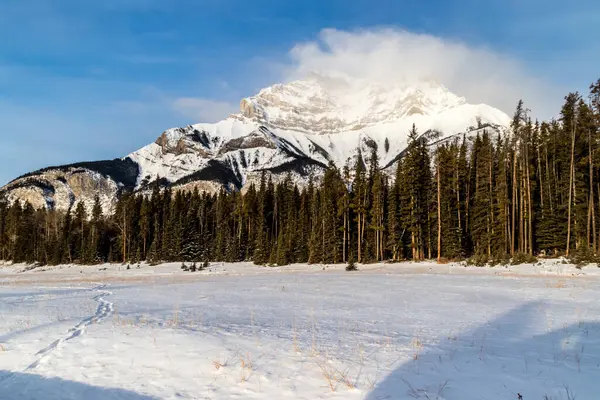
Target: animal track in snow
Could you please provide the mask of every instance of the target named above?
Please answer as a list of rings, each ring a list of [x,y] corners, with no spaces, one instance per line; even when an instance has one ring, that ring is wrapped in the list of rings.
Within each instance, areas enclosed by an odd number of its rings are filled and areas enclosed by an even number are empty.
[[[96,311],[93,315],[83,320],[68,331],[68,335],[56,340],[46,347],[35,354],[39,358],[29,366],[26,370],[34,369],[46,361],[50,354],[64,343],[83,335],[86,331],[87,327],[93,324],[102,322],[112,314],[114,310],[114,306],[112,302],[107,301],[105,297],[111,296],[112,292],[104,290],[107,285],[100,285],[91,289],[92,292],[98,292],[98,294],[92,298],[98,303]]]

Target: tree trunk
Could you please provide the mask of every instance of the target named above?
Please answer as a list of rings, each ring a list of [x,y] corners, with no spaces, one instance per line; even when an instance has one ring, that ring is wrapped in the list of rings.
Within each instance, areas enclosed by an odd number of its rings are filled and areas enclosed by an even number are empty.
[[[598,251],[598,247],[600,246],[600,230],[596,239],[596,251]],[[599,198],[598,200],[599,208],[600,206],[600,181],[597,185],[597,189]],[[600,214],[600,209],[599,211],[599,216]]]
[[[429,212],[427,214],[427,242],[428,240],[427,257],[428,259],[432,259],[432,247],[431,228],[431,216]]]
[[[84,244],[85,237],[84,232],[84,222],[85,218],[83,218],[81,222],[81,239],[80,258],[80,262],[84,262],[85,258],[84,249],[85,245]]]
[[[543,210],[544,208],[544,190],[543,177],[541,165],[540,153],[539,149],[539,145],[538,145],[536,150],[537,154],[537,169],[539,178],[540,198],[541,209]]]
[[[492,237],[494,233],[494,221],[493,198],[494,191],[493,184],[493,153],[490,149],[489,175],[488,180],[489,189],[488,208],[488,237],[487,245],[488,249],[488,257],[492,256],[491,245]]]
[[[441,192],[440,169],[440,164],[438,159],[437,174],[437,211],[438,223],[437,254],[437,259],[438,263],[441,262],[441,235],[442,231],[441,224]]]
[[[568,203],[568,219],[567,236],[566,255],[568,258],[570,250],[571,230],[571,212],[573,191],[574,177],[574,158],[575,136],[575,129],[573,128],[572,136],[571,151],[570,174],[569,188]]]
[[[125,213],[124,212],[123,221],[123,263],[126,263],[127,257],[127,229],[126,224]]]
[[[519,236],[518,253],[525,253],[524,248],[526,247],[525,224],[524,225],[525,219],[525,208],[524,201],[525,203],[524,194],[524,180],[523,167],[521,164],[519,167],[521,176],[518,196],[519,202]]]
[[[323,216],[322,219],[322,261],[324,264],[325,260],[325,255],[327,251],[325,247],[325,216]]]
[[[361,236],[360,238],[361,232],[361,213],[359,212],[357,216],[358,227],[357,234],[357,259],[358,263],[362,263],[361,244]]]
[[[588,130],[588,147],[589,169],[589,183],[590,187],[589,192],[589,197],[590,201],[589,208],[591,216],[591,234],[590,231],[590,227],[588,227],[588,246],[590,243],[590,235],[591,237],[591,243],[594,254],[597,252],[596,236],[595,213],[594,196],[593,173],[593,159],[592,142],[591,130]]]
[[[380,225],[381,229],[380,238],[381,242],[380,247],[380,251],[381,261],[384,261],[384,243],[385,241],[384,236],[383,223],[384,225],[383,216],[383,210],[381,210],[380,219]]]
[[[513,158],[513,182],[512,189],[513,187],[512,200],[512,208],[511,239],[511,256],[515,255],[515,249],[516,219],[515,221],[516,215],[517,191],[517,165],[516,160],[517,162],[517,154],[515,150]]]
[[[351,241],[351,228],[350,213],[349,204],[347,204],[346,213],[346,219],[348,227],[346,235],[347,235],[347,250],[348,248],[347,260],[348,260],[350,255]]]
[[[530,174],[529,161],[526,165],[527,183],[527,194],[528,200],[527,198],[528,208],[528,236],[529,254],[533,256],[533,217],[532,202],[531,191]]]

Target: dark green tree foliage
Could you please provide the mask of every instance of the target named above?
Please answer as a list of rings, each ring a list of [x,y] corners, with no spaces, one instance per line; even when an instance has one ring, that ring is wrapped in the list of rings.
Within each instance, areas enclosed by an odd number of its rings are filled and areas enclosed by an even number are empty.
[[[352,191],[352,200],[350,204],[354,217],[353,221],[356,228],[354,236],[355,237],[357,261],[362,263],[363,259],[364,235],[366,220],[367,198],[367,184],[365,176],[365,167],[361,151],[359,147],[354,171],[354,175],[351,189]]]
[[[322,216],[323,212],[321,210],[321,194],[319,189],[313,188],[312,191],[312,195],[310,203],[311,206],[309,211],[311,216],[310,227],[309,250],[309,254],[308,263],[316,263],[323,262],[324,260],[323,228],[324,220]]]
[[[457,259],[476,255],[484,259],[500,259],[541,253],[552,254],[571,253],[577,256],[598,254],[600,241],[600,80],[591,85],[588,100],[575,92],[566,96],[559,119],[540,123],[531,120],[523,103],[519,101],[508,136],[499,136],[480,124],[477,131],[469,136],[433,144],[413,126],[409,134],[408,147],[399,160],[388,169],[381,170],[375,142],[363,143],[369,151],[365,158],[359,148],[357,159],[348,161],[341,172],[332,162],[321,179],[298,188],[290,175],[274,183],[270,174],[263,172],[258,185],[250,184],[244,192],[223,190],[213,194],[153,187],[150,195],[123,193],[109,213],[104,213],[101,199],[96,197],[93,204],[76,203],[70,210],[36,210],[31,205],[0,198],[0,259],[39,264],[79,263],[183,261],[200,265],[213,261],[252,261],[259,264],[374,262],[409,259],[420,260],[439,254],[442,258]],[[381,148],[387,153],[391,145],[387,140]]]
[[[88,236],[86,224],[87,217],[84,205],[81,202],[77,204],[74,215],[73,224],[73,231],[71,237],[70,247],[72,250],[73,257],[76,262],[84,262],[86,255],[86,237]]]
[[[492,225],[494,232],[491,248],[493,254],[498,257],[502,257],[510,252],[510,246],[509,242],[510,232],[510,207],[509,209],[510,201],[509,193],[510,183],[510,163],[508,142],[501,137],[498,136],[495,147],[495,153],[493,169],[495,181],[493,183],[494,192],[493,201],[493,209],[494,221]]]
[[[195,219],[196,211],[194,208],[190,208],[187,213],[184,222],[183,237],[181,246],[181,250],[178,258],[187,262],[198,262],[202,260],[204,255],[202,250],[200,237],[197,226],[197,223]]]
[[[88,224],[88,233],[86,241],[85,239],[86,247],[84,257],[84,262],[87,264],[91,264],[99,261],[99,256],[102,252],[101,247],[101,235],[103,231],[102,222],[102,209],[99,197],[95,196],[94,204],[92,208],[91,217]]]
[[[269,245],[268,228],[267,219],[269,212],[268,205],[266,179],[264,171],[260,179],[260,184],[257,201],[258,205],[254,223],[256,231],[254,236],[255,240],[253,256],[254,263],[261,265],[266,264],[269,260],[270,247]]]
[[[459,185],[457,181],[458,177],[455,165],[458,158],[460,149],[457,141],[452,143],[440,145],[436,150],[435,158],[437,167],[435,173],[440,175],[439,179],[440,185],[439,189],[441,225],[441,235],[443,240],[441,240],[441,256],[448,259],[453,259],[460,258],[463,254],[463,250],[461,245],[462,231],[459,219],[460,214],[458,209],[460,200]]]
[[[371,245],[367,248],[370,250],[367,254],[368,258],[383,261],[384,257],[385,212],[386,203],[386,187],[383,175],[379,168],[377,147],[375,145],[372,149],[369,159],[370,208],[370,222],[369,226],[370,230],[370,241]]]
[[[396,261],[400,259],[402,255],[402,228],[400,210],[400,191],[399,186],[402,180],[402,163],[398,162],[396,170],[395,181],[388,190],[387,201],[387,245],[386,249],[391,255],[392,260]]]
[[[406,188],[403,201],[405,204],[403,208],[403,218],[408,230],[408,234],[410,241],[411,258],[415,260],[423,260],[429,252],[428,244],[429,228],[429,216],[430,190],[432,183],[432,176],[429,152],[426,141],[418,132],[414,125],[408,136],[409,140],[408,147],[402,165],[404,170],[402,186]]]
[[[482,138],[477,134],[472,152],[472,163],[471,170],[474,171],[474,179],[472,183],[472,207],[470,215],[471,220],[470,224],[473,237],[474,249],[476,254],[484,254],[491,258],[492,252],[492,241],[494,237],[494,220],[493,165],[494,150],[488,134],[484,132]]]
[[[322,185],[319,212],[321,220],[322,248],[323,254],[323,262],[330,263],[338,263],[342,262],[343,230],[342,213],[338,211],[339,203],[339,199],[343,197],[346,189],[344,183],[341,178],[339,170],[331,163],[324,176]]]
[[[303,190],[300,195],[300,203],[299,210],[297,214],[297,229],[295,239],[295,244],[292,249],[293,260],[301,263],[308,262],[310,253],[309,248],[309,241],[311,237],[311,231],[312,227],[311,222],[311,202],[314,191],[314,186],[312,181],[310,181],[307,189]]]
[[[38,238],[37,235],[37,230],[35,222],[35,211],[30,204],[26,204],[21,210],[17,228],[16,231],[15,256],[29,263],[33,262],[36,258],[35,243]]]

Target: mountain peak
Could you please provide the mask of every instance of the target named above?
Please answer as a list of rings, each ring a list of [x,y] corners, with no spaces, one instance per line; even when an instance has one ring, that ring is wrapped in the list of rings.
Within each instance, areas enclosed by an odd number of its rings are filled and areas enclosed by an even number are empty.
[[[350,81],[341,77],[326,77],[315,74],[304,80],[299,80],[284,84],[277,84],[262,90],[257,95],[241,100],[241,115],[268,126],[307,133],[322,134],[338,133],[366,128],[375,124],[390,123],[414,115],[432,116],[467,103],[464,98],[456,96],[443,86],[433,81],[425,81],[414,84],[388,86],[364,81]]]

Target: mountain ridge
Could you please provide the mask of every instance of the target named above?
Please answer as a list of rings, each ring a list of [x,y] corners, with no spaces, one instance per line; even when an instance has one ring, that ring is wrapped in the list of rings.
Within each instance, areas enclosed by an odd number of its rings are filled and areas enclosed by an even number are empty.
[[[257,95],[241,99],[239,112],[213,124],[200,123],[166,130],[153,142],[119,159],[106,161],[86,162],[47,168],[24,175],[10,182],[0,190],[10,200],[28,201],[36,207],[49,207],[66,210],[81,200],[88,208],[96,194],[102,196],[104,211],[108,213],[122,192],[145,190],[154,181],[183,190],[194,187],[213,192],[223,187],[229,190],[241,190],[252,182],[256,182],[263,171],[278,179],[289,175],[300,187],[313,178],[319,178],[331,162],[339,168],[356,160],[359,148],[364,154],[375,145],[379,150],[380,165],[385,169],[392,167],[407,146],[407,133],[414,124],[421,133],[438,132],[441,140],[475,131],[483,125],[499,133],[505,132],[511,120],[504,112],[484,104],[473,105],[434,82],[421,82],[417,84],[387,87],[376,84],[315,76],[308,80],[279,84],[263,89]]]

